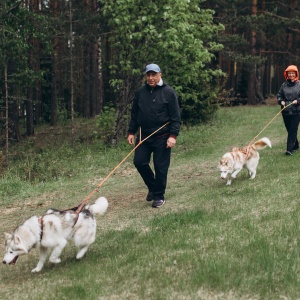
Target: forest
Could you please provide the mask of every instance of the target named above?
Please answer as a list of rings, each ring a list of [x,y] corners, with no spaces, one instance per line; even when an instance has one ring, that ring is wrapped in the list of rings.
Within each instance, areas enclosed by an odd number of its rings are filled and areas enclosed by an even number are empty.
[[[134,91],[144,82],[143,68],[149,63],[160,64],[164,80],[176,90],[180,103],[183,123],[192,125],[210,120],[220,105],[248,104],[255,105],[264,103],[266,98],[276,94],[283,81],[283,71],[290,64],[298,65],[300,52],[299,35],[299,0],[293,0],[199,0],[163,0],[159,1],[119,0],[2,0],[0,4],[0,28],[1,98],[0,106],[1,142],[8,150],[8,144],[20,141],[22,136],[33,136],[37,125],[55,126],[61,121],[68,121],[74,133],[74,119],[79,118],[93,118],[100,116],[109,121],[111,129],[110,142],[117,143],[126,133],[129,113]]]

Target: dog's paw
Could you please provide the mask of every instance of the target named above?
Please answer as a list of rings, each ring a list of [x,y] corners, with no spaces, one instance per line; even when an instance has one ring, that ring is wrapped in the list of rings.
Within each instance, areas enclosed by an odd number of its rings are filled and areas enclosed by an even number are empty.
[[[40,272],[42,268],[37,267],[35,268],[30,272],[35,273]]]
[[[77,256],[76,254],[76,259],[81,259],[85,254],[88,249],[88,246],[84,247],[78,251]]]
[[[79,253],[76,255],[76,259],[78,259],[78,260],[82,258],[83,257],[85,253]]]
[[[55,259],[49,259],[50,262],[53,263],[57,264],[61,262],[61,259],[59,258]]]
[[[227,185],[231,185],[231,181],[229,181],[225,184]]]

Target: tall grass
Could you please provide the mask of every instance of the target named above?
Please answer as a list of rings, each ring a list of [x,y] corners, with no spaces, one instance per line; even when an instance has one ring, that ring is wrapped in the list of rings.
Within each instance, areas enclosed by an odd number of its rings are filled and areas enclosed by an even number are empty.
[[[274,120],[259,137],[266,136],[270,138],[273,147],[262,150],[257,176],[254,180],[248,180],[247,171],[242,171],[229,187],[220,179],[217,168],[220,157],[234,146],[246,146],[274,116],[279,111],[277,106],[243,107],[221,108],[212,123],[191,128],[183,127],[176,147],[173,151],[165,206],[159,209],[152,209],[149,203],[145,201],[146,190],[132,163],[132,158],[128,159],[102,187],[100,193],[107,197],[110,205],[107,214],[98,220],[97,239],[81,261],[76,261],[74,246],[68,245],[62,255],[62,264],[54,265],[47,262],[44,269],[38,274],[30,274],[38,259],[36,251],[32,251],[28,256],[21,257],[15,267],[1,266],[0,285],[0,299],[16,298],[21,299],[298,299],[300,292],[299,219],[300,208],[299,193],[299,160],[300,152],[290,157],[284,156],[286,135],[281,116]],[[124,141],[118,149],[106,147],[99,142],[95,141],[87,144],[81,144],[72,149],[66,144],[37,151],[33,145],[30,153],[19,153],[0,183],[2,217],[0,222],[2,231],[11,231],[31,214],[41,214],[49,207],[66,208],[80,203],[131,149]]]

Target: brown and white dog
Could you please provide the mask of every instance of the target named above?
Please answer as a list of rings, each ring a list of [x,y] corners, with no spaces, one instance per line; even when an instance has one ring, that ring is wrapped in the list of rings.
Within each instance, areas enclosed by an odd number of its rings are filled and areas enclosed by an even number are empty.
[[[219,168],[222,179],[227,179],[226,185],[230,185],[233,178],[236,178],[237,174],[241,171],[243,167],[247,167],[250,179],[254,179],[256,175],[256,170],[258,165],[259,159],[259,154],[257,150],[261,150],[269,146],[271,149],[271,144],[270,140],[266,137],[265,137],[248,146],[241,149],[234,147],[231,152],[228,152],[224,154],[219,163]]]

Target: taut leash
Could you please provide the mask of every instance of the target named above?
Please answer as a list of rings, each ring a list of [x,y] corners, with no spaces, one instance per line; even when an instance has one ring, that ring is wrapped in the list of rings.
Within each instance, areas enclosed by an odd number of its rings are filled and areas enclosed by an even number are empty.
[[[261,133],[276,119],[281,112],[289,106],[293,104],[291,103],[286,106],[285,106],[270,120],[264,127],[251,141],[245,148],[246,148],[246,151],[241,149],[238,149],[238,150],[246,155],[246,159],[248,157],[250,150],[252,144]],[[232,152],[230,152],[231,156],[235,157],[234,156]]]
[[[293,104],[294,103],[292,103],[288,104],[287,106],[285,106],[272,118],[264,127],[251,141],[248,145],[248,147],[251,146],[251,145],[262,132],[276,119],[281,112],[289,106]]]
[[[113,170],[98,184],[97,188],[92,191],[81,203],[76,209],[75,213],[78,215],[82,210],[89,200],[94,193],[99,192],[100,187],[106,182],[109,178],[120,166],[141,144],[156,133],[170,123],[170,121],[169,121],[152,133],[142,140],[140,134],[140,140],[138,144],[127,154]],[[75,209],[76,208],[72,209],[75,210]]]

